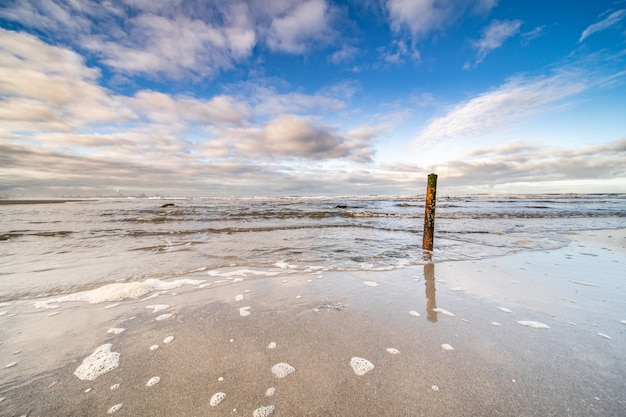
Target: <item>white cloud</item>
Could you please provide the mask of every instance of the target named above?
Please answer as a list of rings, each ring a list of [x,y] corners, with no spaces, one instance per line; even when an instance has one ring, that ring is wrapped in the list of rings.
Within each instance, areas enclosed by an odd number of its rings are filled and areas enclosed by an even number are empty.
[[[325,0],[286,0],[275,2],[234,0],[225,2],[197,2],[193,0],[183,0],[104,2],[93,0],[75,0],[68,2],[57,0],[22,0],[10,2],[0,9],[0,17],[18,22],[26,27],[43,31],[51,39],[89,50],[105,64],[120,73],[128,75],[147,75],[151,77],[200,78],[212,77],[251,57],[254,47],[262,41],[272,50],[303,55],[316,45],[333,43],[336,33],[332,27],[336,9]]]
[[[325,43],[329,42],[333,36],[333,32],[330,26],[330,9],[325,0],[307,0],[294,2],[288,10],[273,17],[267,35],[266,40],[269,47],[274,50],[291,53],[301,54],[306,52],[313,41]]]
[[[442,139],[471,137],[491,132],[508,124],[535,114],[559,103],[566,99],[582,92],[588,87],[583,77],[578,73],[562,72],[552,76],[530,79],[518,77],[510,80],[498,88],[480,95],[449,109],[445,115],[434,119],[421,131],[417,138],[417,142],[427,142]]]
[[[399,32],[405,29],[409,31],[414,39],[418,39],[423,38],[432,32],[443,30],[450,26],[465,12],[470,8],[477,13],[487,13],[496,6],[498,0],[386,0],[386,9],[389,14],[390,23],[392,30]]]
[[[477,55],[475,63],[477,64],[481,63],[490,52],[501,47],[506,40],[517,34],[522,23],[520,20],[504,21],[494,20],[488,26],[483,29],[481,38],[472,42],[472,46],[476,51]]]
[[[616,25],[623,19],[626,17],[626,10],[622,9],[611,13],[611,14],[601,21],[591,25],[586,28],[582,33],[579,39],[579,42],[582,42],[591,35],[595,33],[609,28]]]
[[[359,53],[359,49],[348,45],[344,45],[341,49],[334,52],[329,58],[330,61],[335,64],[340,64],[353,61]]]

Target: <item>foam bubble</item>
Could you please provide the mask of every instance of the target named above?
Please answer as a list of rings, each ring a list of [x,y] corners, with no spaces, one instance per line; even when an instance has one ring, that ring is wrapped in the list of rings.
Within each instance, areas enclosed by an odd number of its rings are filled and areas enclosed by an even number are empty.
[[[111,328],[107,330],[107,334],[116,334],[114,335],[120,334],[125,331],[125,328]]]
[[[276,342],[270,342],[267,347],[267,349],[275,349],[277,346]]]
[[[352,368],[357,375],[362,376],[374,368],[374,366],[371,362],[366,359],[358,357],[352,357],[350,363]]]
[[[147,381],[146,386],[150,387],[155,385],[159,383],[160,381],[160,377],[158,376],[154,376]]]
[[[83,360],[81,364],[73,374],[82,380],[94,380],[100,376],[118,367],[119,363],[120,353],[111,351],[112,344],[104,344],[99,347],[90,355]]]
[[[378,283],[371,281],[366,281],[362,283],[367,286],[374,287],[378,286]]]
[[[281,260],[281,261],[276,262],[274,265],[275,266],[282,269],[293,269],[298,268],[296,267],[298,266],[289,264],[286,262]]]
[[[499,307],[499,311],[500,310],[503,312],[508,313],[512,313],[512,310],[509,309],[504,307]]]
[[[162,321],[170,318],[174,315],[171,313],[168,313],[160,315],[154,320],[158,321]]]
[[[233,283],[243,282],[245,280],[242,278],[235,278],[233,281]]]
[[[226,394],[222,392],[216,392],[211,398],[209,404],[214,407],[218,405],[226,398]]]
[[[276,389],[275,387],[270,387],[272,388],[268,388],[265,393],[265,396],[270,397],[274,395],[275,395]]]
[[[272,374],[273,373],[275,377],[280,378],[284,378],[297,370],[294,367],[287,363],[283,362],[275,364],[271,369]]]
[[[409,315],[416,317],[421,317],[421,314],[419,312],[412,310],[410,312],[409,310]]]
[[[148,309],[152,309],[153,310],[152,313],[156,313],[167,309],[171,306],[170,305],[164,304],[159,304],[155,305],[149,305],[144,308]]]
[[[124,403],[118,403],[120,404],[116,404],[110,408],[107,412],[108,414],[112,414],[118,411],[122,408],[123,404]]]
[[[460,286],[458,287],[454,287],[450,289],[454,292],[464,292],[467,290],[464,287]]]
[[[150,351],[154,351],[158,349],[159,347],[159,345],[155,345],[157,344],[150,346],[149,349]]]
[[[391,354],[398,354],[401,352],[397,349],[393,348],[387,348],[386,351]]]
[[[456,316],[454,314],[444,309],[440,308],[434,308],[433,311],[444,315],[445,316],[452,317]]]
[[[238,302],[243,300],[244,299],[244,295],[243,294],[239,294],[235,296],[235,301]]]
[[[603,338],[611,340],[612,338],[612,337],[606,334],[602,333],[598,333],[598,337],[599,336]]]
[[[13,367],[17,365],[19,361],[14,361],[12,362],[11,362],[6,365],[5,364],[5,368],[9,368]]]
[[[501,324],[497,322],[491,322],[491,325],[498,327],[502,325]]]
[[[551,328],[547,325],[536,321],[520,321],[516,322],[524,326],[536,329],[547,329]]]
[[[430,387],[432,388],[431,389],[436,392],[437,392],[439,391],[439,387],[435,385],[434,385]]]
[[[148,279],[144,281],[123,283],[116,283],[108,284],[96,289],[67,295],[35,303],[35,308],[58,308],[54,303],[81,301],[93,304],[114,301],[119,301],[125,299],[137,299],[153,291],[174,289],[186,285],[197,285],[206,281],[202,280],[183,279],[172,281],[163,281],[156,279]]]
[[[449,344],[442,344],[441,346],[443,350],[450,351],[454,350],[454,348]]]
[[[253,417],[267,417],[271,415],[274,411],[276,406],[272,405],[268,405],[270,406],[263,406],[253,411]]]
[[[61,313],[57,311],[58,312],[54,312],[47,315],[48,317],[52,317],[57,315]]]
[[[168,344],[172,342],[174,340],[174,336],[170,335],[171,336],[166,337],[163,341],[164,344]]]
[[[245,306],[247,307],[241,307],[239,310],[240,316],[245,317],[250,315],[252,313],[249,311],[251,307],[249,306]]]
[[[117,390],[120,386],[120,384],[119,383],[112,385],[110,388],[110,390]]]

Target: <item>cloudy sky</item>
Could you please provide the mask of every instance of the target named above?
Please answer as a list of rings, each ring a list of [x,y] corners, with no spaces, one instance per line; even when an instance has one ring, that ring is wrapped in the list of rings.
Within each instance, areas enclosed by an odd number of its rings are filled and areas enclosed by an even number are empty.
[[[626,192],[626,1],[512,0],[4,0],[0,6],[0,197],[131,195],[204,195],[423,194],[428,172],[439,174],[439,193]]]

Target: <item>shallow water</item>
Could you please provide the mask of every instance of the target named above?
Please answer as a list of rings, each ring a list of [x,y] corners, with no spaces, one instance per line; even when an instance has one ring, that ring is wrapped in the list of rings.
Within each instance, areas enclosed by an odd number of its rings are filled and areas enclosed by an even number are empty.
[[[421,246],[424,204],[422,197],[291,197],[284,198],[109,199],[93,200],[61,204],[0,205],[0,301],[76,292],[114,282],[140,281],[149,278],[168,279],[206,271],[216,274],[231,273],[244,269],[256,270],[260,276],[318,270],[387,270],[425,263]],[[521,251],[553,249],[566,246],[569,232],[603,229],[621,229],[626,227],[626,195],[537,195],[533,196],[477,196],[439,197],[433,260],[437,262],[487,258]]]

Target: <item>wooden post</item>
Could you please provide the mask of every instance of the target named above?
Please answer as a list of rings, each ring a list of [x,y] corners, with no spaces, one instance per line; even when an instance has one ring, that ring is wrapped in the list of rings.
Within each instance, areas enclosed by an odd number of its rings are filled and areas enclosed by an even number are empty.
[[[435,215],[436,197],[437,175],[431,172],[428,176],[425,205],[425,210],[424,227],[422,248],[432,252],[433,248]]]

